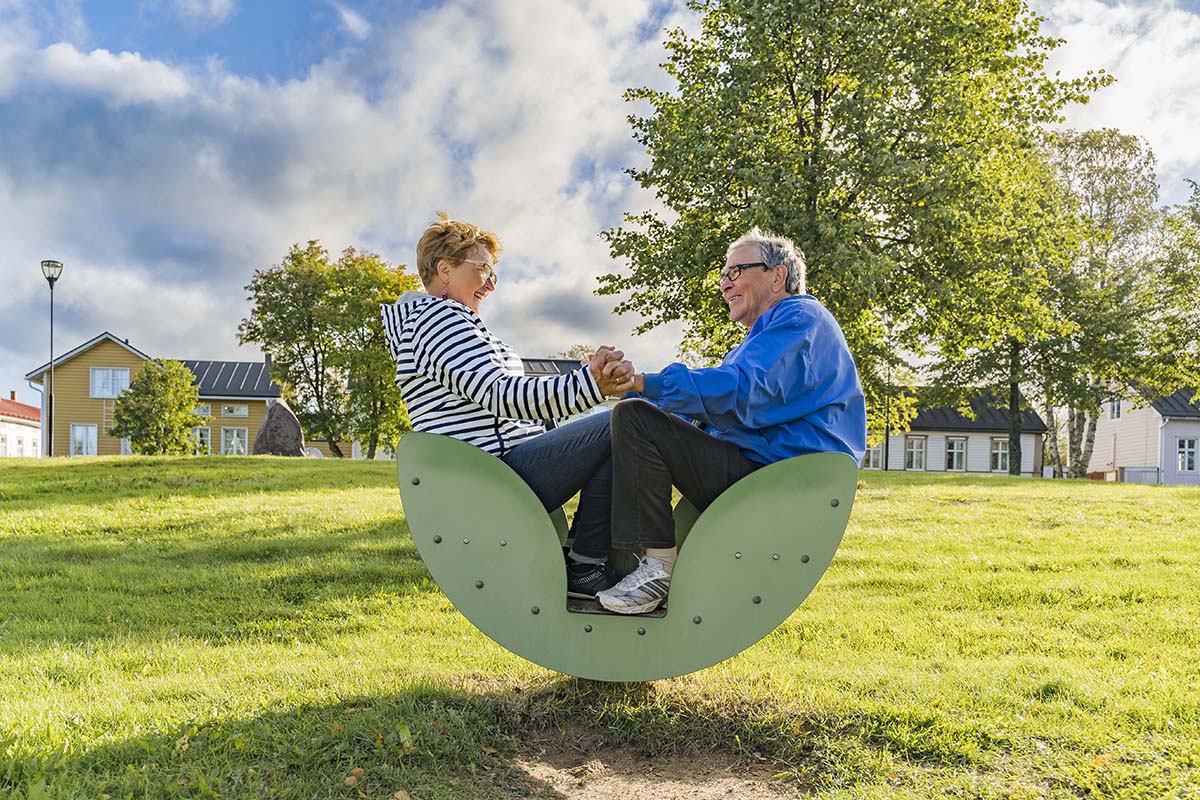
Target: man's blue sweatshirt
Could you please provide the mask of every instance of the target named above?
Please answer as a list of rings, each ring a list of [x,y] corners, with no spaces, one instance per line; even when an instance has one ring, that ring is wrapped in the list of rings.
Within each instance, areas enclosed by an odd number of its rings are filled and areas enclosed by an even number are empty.
[[[667,411],[700,420],[711,435],[738,445],[747,459],[764,464],[811,452],[844,452],[861,461],[866,449],[866,408],[858,373],[839,325],[825,307],[811,295],[794,295],[777,302],[758,318],[743,341],[727,355],[720,366],[694,370],[676,362],[657,373],[645,373],[643,395]]]

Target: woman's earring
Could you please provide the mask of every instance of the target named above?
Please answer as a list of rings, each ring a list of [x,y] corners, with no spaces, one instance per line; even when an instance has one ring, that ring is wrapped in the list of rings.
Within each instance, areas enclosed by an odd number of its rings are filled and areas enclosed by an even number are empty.
[[[448,289],[444,288],[441,294],[441,298],[444,300],[448,298]]]

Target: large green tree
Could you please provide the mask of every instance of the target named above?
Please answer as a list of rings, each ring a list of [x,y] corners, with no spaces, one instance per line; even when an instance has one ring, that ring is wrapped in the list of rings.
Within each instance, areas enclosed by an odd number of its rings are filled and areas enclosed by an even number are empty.
[[[639,332],[676,318],[686,322],[686,348],[716,357],[737,337],[713,281],[728,242],[754,224],[793,238],[807,254],[811,289],[840,319],[863,375],[874,430],[898,427],[912,406],[883,399],[893,391],[885,376],[903,365],[901,353],[923,351],[949,311],[969,307],[962,293],[994,289],[971,277],[991,261],[981,244],[1002,228],[991,200],[1011,169],[1021,171],[1035,155],[1038,126],[1058,119],[1060,109],[1108,80],[1103,74],[1065,81],[1045,75],[1044,62],[1058,42],[1039,32],[1040,19],[1020,0],[910,0],[873,4],[849,0],[695,0],[702,27],[695,37],[677,29],[668,37],[669,60],[664,66],[675,87],[633,89],[626,96],[651,108],[648,115],[631,117],[635,138],[647,148],[649,165],[630,171],[639,184],[655,192],[660,209],[626,215],[625,224],[604,233],[613,255],[628,262],[628,272],[603,276],[600,293],[625,295],[616,308],[644,316]]]
[[[178,360],[151,359],[145,363],[115,403],[112,429],[108,431],[109,436],[128,438],[132,452],[144,455],[180,455],[193,454],[195,447],[192,437],[194,427],[206,424],[208,418],[194,413],[200,402],[194,374]]]
[[[256,342],[272,353],[271,377],[284,386],[306,431],[327,440],[335,457],[345,456],[339,444],[352,437],[366,445],[371,458],[381,440],[392,445],[407,425],[407,416],[392,379],[392,369],[384,342],[377,304],[394,301],[403,290],[415,287],[415,279],[403,273],[403,267],[391,268],[377,256],[347,248],[335,262],[317,240],[310,240],[305,246],[293,245],[280,265],[256,271],[247,289],[254,308],[239,326],[239,342]]]

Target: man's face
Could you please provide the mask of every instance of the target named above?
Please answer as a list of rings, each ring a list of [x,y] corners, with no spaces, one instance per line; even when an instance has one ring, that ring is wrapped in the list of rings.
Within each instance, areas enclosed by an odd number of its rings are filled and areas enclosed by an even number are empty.
[[[720,288],[724,299],[729,307],[731,320],[750,328],[760,315],[785,295],[786,268],[782,266],[767,268],[763,267],[761,253],[757,245],[749,244],[737,248],[729,254],[722,275],[740,271],[735,281],[723,276],[720,281]]]

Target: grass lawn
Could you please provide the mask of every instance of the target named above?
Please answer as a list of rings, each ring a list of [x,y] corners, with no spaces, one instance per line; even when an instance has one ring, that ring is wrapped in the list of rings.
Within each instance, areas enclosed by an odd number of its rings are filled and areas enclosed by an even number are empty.
[[[781,628],[739,657],[699,673],[653,684],[601,685],[550,673],[502,650],[458,616],[428,576],[408,535],[391,464],[259,458],[160,460],[129,458],[0,462],[0,796],[16,798],[222,797],[357,798],[490,798],[559,796],[515,765],[530,737],[582,730],[641,752],[702,758],[715,752],[774,765],[781,785],[821,798],[995,798],[1200,797],[1200,489],[961,476],[865,473],[844,545],[811,597]]]

